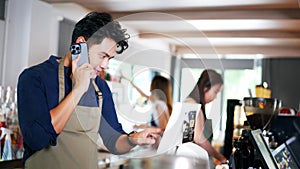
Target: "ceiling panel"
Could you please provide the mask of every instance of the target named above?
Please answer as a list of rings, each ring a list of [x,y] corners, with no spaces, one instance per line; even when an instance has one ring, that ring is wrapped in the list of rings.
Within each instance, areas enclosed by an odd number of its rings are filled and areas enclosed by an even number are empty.
[[[83,1],[79,0],[44,0],[44,1],[57,4],[64,3],[77,3],[90,10],[104,11],[109,12],[125,26],[135,31],[135,35],[142,39],[149,40],[154,39],[163,41],[171,46],[176,47],[177,54],[191,53],[187,46],[188,44],[198,51],[205,51],[203,48],[208,44],[213,46],[216,51],[220,54],[228,54],[249,56],[249,54],[254,55],[263,55],[266,57],[300,57],[300,52],[299,48],[300,40],[300,13],[298,0],[253,0],[249,1],[239,0],[220,0],[216,1],[206,0],[153,0],[149,1],[143,0],[87,0]]]

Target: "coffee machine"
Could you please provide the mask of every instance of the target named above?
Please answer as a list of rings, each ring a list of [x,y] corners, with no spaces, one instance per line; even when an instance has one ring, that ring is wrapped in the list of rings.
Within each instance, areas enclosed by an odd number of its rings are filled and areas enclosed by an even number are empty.
[[[244,98],[242,102],[247,119],[247,121],[250,125],[250,128],[245,128],[242,132],[241,136],[238,139],[234,140],[233,146],[235,150],[233,154],[233,159],[232,163],[234,163],[234,168],[238,169],[245,168],[270,168],[266,162],[264,158],[265,155],[261,153],[261,149],[265,149],[264,152],[268,155],[270,154],[268,149],[269,143],[269,137],[268,133],[269,127],[272,121],[277,115],[279,111],[281,104],[277,99],[273,98],[274,99],[268,98],[257,98],[247,97],[249,98]],[[260,137],[259,139],[262,143],[257,143],[257,138],[255,137]],[[260,132],[260,134],[256,133]]]
[[[236,112],[235,111],[237,106],[242,106],[242,101],[237,99],[228,99],[227,102],[227,111],[226,109],[227,114],[226,127],[225,133],[224,146],[222,154],[228,159],[230,159],[231,153],[232,155],[233,143],[232,145],[234,135],[235,125],[235,124],[234,120]]]

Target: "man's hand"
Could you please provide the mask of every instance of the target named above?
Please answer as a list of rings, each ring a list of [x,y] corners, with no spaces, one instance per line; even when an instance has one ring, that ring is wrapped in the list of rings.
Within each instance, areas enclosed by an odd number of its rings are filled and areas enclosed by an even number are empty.
[[[78,89],[79,91],[83,93],[87,91],[88,87],[89,87],[90,79],[94,76],[95,72],[93,69],[93,68],[89,63],[85,63],[78,67],[77,66],[77,62],[78,62],[80,58],[80,54],[77,58],[72,61],[72,79],[74,84],[74,88]]]
[[[152,128],[147,128],[144,130],[143,131],[131,134],[129,138],[132,143],[138,145],[149,145],[158,144],[160,137],[160,133],[161,135],[162,131],[160,128],[150,127]]]

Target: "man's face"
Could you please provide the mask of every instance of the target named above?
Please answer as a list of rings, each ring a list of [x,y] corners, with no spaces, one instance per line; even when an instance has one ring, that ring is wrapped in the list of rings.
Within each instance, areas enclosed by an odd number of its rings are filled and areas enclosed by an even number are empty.
[[[115,41],[109,38],[105,38],[100,44],[95,44],[89,47],[89,58],[91,66],[94,68],[96,75],[98,75],[102,69],[106,69],[108,66],[109,60],[115,56],[116,52],[116,48],[117,46]]]

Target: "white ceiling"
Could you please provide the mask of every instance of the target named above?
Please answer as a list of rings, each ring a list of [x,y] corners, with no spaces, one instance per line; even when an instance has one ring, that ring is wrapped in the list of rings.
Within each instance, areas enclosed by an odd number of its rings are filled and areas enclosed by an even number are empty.
[[[164,0],[75,0],[42,0],[51,3],[76,3],[90,10],[105,11],[111,13],[115,19],[119,19],[121,23],[133,29],[138,32],[136,36],[143,39],[159,39],[164,41],[170,45],[178,54],[191,53],[190,46],[200,53],[208,45],[212,45],[215,50],[222,55],[229,54],[239,55],[247,57],[258,54],[265,57],[300,57],[300,16],[299,1],[295,0],[252,0],[248,1],[242,0]]]

